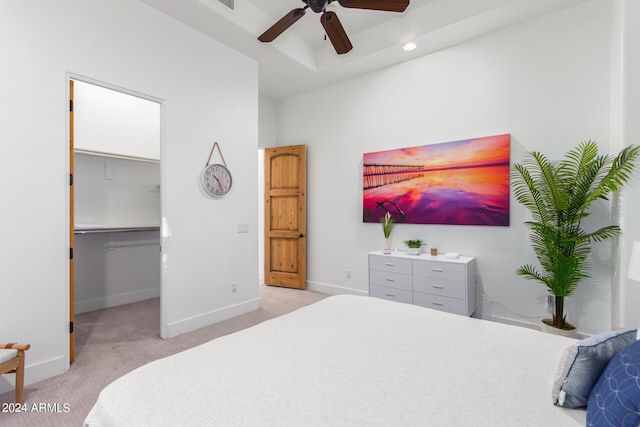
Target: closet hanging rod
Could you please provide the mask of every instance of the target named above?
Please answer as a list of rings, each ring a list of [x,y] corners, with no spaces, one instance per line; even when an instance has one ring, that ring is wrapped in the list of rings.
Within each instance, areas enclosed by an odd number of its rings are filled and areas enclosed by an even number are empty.
[[[141,227],[112,227],[82,228],[78,228],[74,229],[74,234],[86,234],[109,233],[132,232],[151,231],[159,231],[161,227],[157,226],[143,226]]]
[[[148,158],[124,155],[109,153],[97,151],[78,149],[74,149],[74,153],[78,154],[82,154],[102,157],[106,157],[119,159],[136,161],[152,163],[159,164],[161,160]]]

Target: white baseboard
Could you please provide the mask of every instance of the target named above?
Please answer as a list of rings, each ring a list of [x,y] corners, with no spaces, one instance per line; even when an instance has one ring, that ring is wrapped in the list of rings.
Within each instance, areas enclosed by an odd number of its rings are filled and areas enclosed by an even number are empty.
[[[217,310],[202,314],[168,324],[167,335],[161,338],[169,338],[207,326],[234,317],[253,311],[258,310],[261,306],[259,297],[245,302]]]
[[[66,361],[64,356],[57,357],[49,360],[32,364],[29,363],[29,350],[25,354],[25,374],[24,379],[25,389],[29,385],[62,374],[68,370],[68,364]],[[15,375],[10,374],[0,376],[0,394],[13,391],[15,390]]]
[[[531,329],[540,330],[539,324],[512,319],[506,317],[491,315],[487,320],[495,321],[495,322],[507,324]]]
[[[79,314],[83,313],[122,305],[160,297],[160,287],[155,287],[133,292],[124,293],[105,297],[82,301],[75,301],[75,314]]]
[[[307,281],[307,289],[318,292],[325,293],[333,295],[342,295],[344,294],[351,295],[368,296],[368,291],[359,290],[319,282]]]
[[[517,320],[512,319],[500,316],[491,315],[487,320],[491,320],[500,323],[523,327],[531,329],[540,331],[540,324]],[[588,337],[590,335],[582,333],[578,331],[578,338],[581,339]]]

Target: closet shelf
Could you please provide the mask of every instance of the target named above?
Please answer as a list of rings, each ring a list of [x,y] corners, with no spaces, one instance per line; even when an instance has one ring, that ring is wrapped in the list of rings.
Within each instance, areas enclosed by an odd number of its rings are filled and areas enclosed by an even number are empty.
[[[128,155],[124,154],[110,153],[91,150],[79,149],[74,149],[74,154],[81,154],[99,157],[105,157],[124,160],[129,160],[133,161],[153,163],[160,164],[160,159],[141,157]]]

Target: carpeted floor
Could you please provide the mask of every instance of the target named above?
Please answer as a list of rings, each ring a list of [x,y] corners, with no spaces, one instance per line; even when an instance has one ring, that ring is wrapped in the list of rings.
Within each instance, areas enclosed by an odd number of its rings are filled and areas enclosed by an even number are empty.
[[[79,315],[75,318],[76,342],[76,360],[65,374],[26,386],[24,392],[24,402],[30,411],[22,413],[2,413],[3,404],[14,402],[14,392],[0,394],[0,427],[65,427],[80,426],[95,402],[102,388],[129,371],[156,359],[162,358],[210,340],[251,326],[320,300],[328,296],[320,293],[260,285],[261,309],[167,340],[159,338],[159,298]],[[32,411],[36,403],[35,409],[42,407],[42,412]]]

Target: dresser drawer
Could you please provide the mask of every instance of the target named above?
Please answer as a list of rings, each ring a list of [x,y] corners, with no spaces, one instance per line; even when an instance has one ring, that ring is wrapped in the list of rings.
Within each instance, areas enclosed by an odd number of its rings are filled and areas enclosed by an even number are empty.
[[[375,297],[399,302],[411,304],[412,302],[413,294],[410,290],[406,290],[377,285],[370,285],[369,293],[371,297]]]
[[[408,275],[376,270],[370,270],[369,276],[370,285],[378,285],[393,288],[406,290],[411,291],[413,286],[412,281],[412,276]]]
[[[413,275],[415,276],[430,277],[439,279],[452,280],[466,281],[466,266],[463,264],[459,264],[450,262],[428,261],[417,261],[413,263]]]
[[[423,277],[413,276],[413,291],[418,292],[462,299],[466,299],[467,295],[467,284],[463,281],[459,281],[428,277]]]
[[[467,304],[466,300],[430,294],[415,292],[413,295],[413,304],[456,314],[467,315]]]
[[[412,260],[380,255],[369,255],[369,268],[373,270],[377,270],[397,273],[411,275],[412,273]]]

